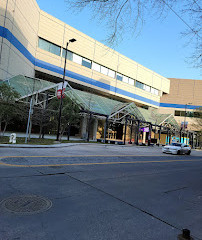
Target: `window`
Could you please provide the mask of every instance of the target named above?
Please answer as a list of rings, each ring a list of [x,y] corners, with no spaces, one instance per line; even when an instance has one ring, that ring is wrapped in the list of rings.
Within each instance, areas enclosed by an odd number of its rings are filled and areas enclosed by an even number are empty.
[[[49,51],[49,42],[46,41],[40,38],[39,37],[38,43],[38,47],[46,51]]]
[[[146,85],[144,85],[144,90],[148,92],[150,92],[150,86]]]
[[[187,113],[187,117],[193,117],[194,115],[194,113],[189,111]]]
[[[68,50],[67,51],[67,59],[71,61],[73,60],[73,53]],[[62,52],[62,57],[65,58],[65,54],[66,50],[64,48]]]
[[[50,52],[56,55],[60,56],[61,48],[53,44],[50,44]]]
[[[82,57],[78,55],[73,53],[73,62],[77,63],[81,65],[82,63]]]
[[[128,77],[124,76],[123,75],[123,80],[122,81],[126,83],[128,83]]]
[[[156,89],[155,88],[154,94],[158,96],[159,95],[159,91]]]
[[[38,47],[44,50],[52,53],[56,55],[60,56],[61,50],[62,49],[58,46],[52,43],[41,38],[39,38],[38,43]]]
[[[186,117],[189,117],[200,118],[200,113],[199,112],[195,112],[187,111],[186,113]],[[179,116],[184,117],[185,115],[185,111],[175,111],[175,116]]]
[[[144,84],[138,81],[137,80],[135,85],[136,87],[144,90]]]
[[[171,146],[176,146],[181,147],[183,145],[180,143],[171,143]]]
[[[116,75],[116,79],[120,81],[122,81],[123,77],[121,74],[117,73]]]
[[[82,65],[86,67],[91,69],[91,61],[87,59],[83,58],[82,59]]]
[[[157,95],[158,96],[159,95],[159,91],[156,89],[151,87],[151,93]]]
[[[154,94],[155,94],[155,89],[151,87],[151,93]]]
[[[101,71],[100,67],[101,67],[99,64],[92,62],[92,69],[99,72]]]
[[[130,78],[129,79],[129,84],[134,86],[135,84],[135,80]]]
[[[115,71],[109,69],[108,74],[109,77],[115,78]]]
[[[101,66],[101,73],[107,75],[108,75],[108,68]]]
[[[180,116],[180,111],[175,111],[175,116]]]
[[[200,112],[193,112],[193,117],[197,118],[201,118],[202,117],[202,113]]]

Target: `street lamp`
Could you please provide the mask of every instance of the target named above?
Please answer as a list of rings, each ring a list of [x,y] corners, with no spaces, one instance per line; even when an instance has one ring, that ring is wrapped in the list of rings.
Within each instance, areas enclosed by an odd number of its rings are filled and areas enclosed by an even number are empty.
[[[184,132],[183,137],[183,144],[184,142],[185,128],[186,117],[187,113],[187,105],[189,105],[193,103],[188,103],[186,104],[185,105],[185,112],[184,121],[183,128]],[[187,144],[187,140],[186,138],[186,142]]]
[[[66,65],[67,53],[68,45],[71,41],[72,43],[76,41],[77,40],[73,38],[71,39],[66,43],[65,60],[64,67],[63,76],[63,80],[61,94],[60,102],[59,113],[58,122],[57,137],[56,141],[59,141],[60,132],[61,118],[62,110],[63,94],[64,85],[65,81]]]

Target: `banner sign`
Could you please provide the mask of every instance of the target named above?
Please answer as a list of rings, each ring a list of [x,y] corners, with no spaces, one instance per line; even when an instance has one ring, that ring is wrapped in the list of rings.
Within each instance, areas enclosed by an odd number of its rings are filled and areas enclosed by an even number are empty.
[[[63,99],[64,97],[65,99],[65,94],[64,94],[67,84],[66,80],[64,83],[64,86],[63,83],[61,83],[58,85],[57,94],[57,98],[60,99],[61,99],[61,95]],[[63,85],[63,92],[62,89],[62,84]]]

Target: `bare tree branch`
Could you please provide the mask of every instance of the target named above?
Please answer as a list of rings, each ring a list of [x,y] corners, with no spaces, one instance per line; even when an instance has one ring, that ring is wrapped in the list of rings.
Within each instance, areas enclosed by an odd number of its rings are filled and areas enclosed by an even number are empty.
[[[109,46],[115,46],[122,38],[126,33],[134,34],[138,35],[141,31],[143,25],[146,20],[153,18],[159,18],[163,19],[169,11],[173,12],[179,20],[183,22],[187,28],[186,32],[183,33],[183,36],[189,37],[188,44],[193,44],[193,53],[190,59],[195,67],[201,67],[201,54],[202,50],[201,39],[201,29],[202,11],[200,6],[199,1],[195,0],[65,0],[67,4],[68,8],[76,12],[84,10],[86,8],[93,12],[92,13],[93,18],[97,18],[100,24],[101,23],[105,22],[109,33],[105,40]],[[187,20],[187,16],[189,16],[189,21]]]

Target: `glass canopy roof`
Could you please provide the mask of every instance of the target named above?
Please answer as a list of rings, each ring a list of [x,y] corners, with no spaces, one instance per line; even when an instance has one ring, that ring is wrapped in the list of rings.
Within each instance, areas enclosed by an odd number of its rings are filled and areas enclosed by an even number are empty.
[[[178,130],[179,130],[179,126],[174,118],[173,114],[161,114],[156,111],[152,111],[136,106],[134,102],[123,102],[97,95],[93,93],[74,89],[67,83],[65,94],[71,99],[77,103],[79,107],[83,110],[102,115],[108,116],[108,118],[114,121],[119,120],[123,120],[126,116],[143,121],[158,125],[168,125]],[[34,95],[38,95],[48,90],[53,92],[56,98],[57,88],[60,83],[54,83],[40,79],[32,78],[21,75],[17,76],[13,77],[8,80],[4,81],[8,84],[20,94],[20,99],[24,99],[30,96]]]

